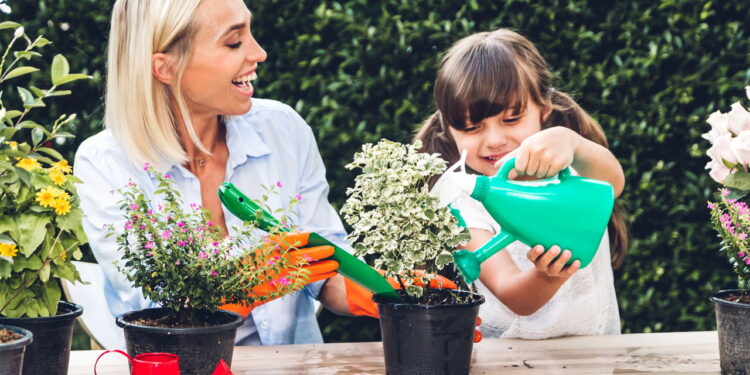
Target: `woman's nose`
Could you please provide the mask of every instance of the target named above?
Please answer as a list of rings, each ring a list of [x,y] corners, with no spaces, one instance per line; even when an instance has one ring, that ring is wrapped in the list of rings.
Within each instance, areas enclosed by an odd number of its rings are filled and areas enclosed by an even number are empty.
[[[251,62],[262,62],[266,60],[267,56],[266,52],[251,35],[251,46],[245,59]]]

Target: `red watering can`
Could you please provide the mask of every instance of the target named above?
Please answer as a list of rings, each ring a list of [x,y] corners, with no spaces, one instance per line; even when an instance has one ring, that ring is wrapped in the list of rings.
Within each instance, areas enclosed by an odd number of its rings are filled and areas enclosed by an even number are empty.
[[[113,352],[119,353],[127,357],[132,367],[131,374],[134,375],[180,375],[178,360],[178,356],[170,353],[145,353],[139,354],[132,358],[126,353],[120,350],[106,350],[96,360],[94,368],[94,374],[97,375],[96,369],[99,359],[106,354]]]

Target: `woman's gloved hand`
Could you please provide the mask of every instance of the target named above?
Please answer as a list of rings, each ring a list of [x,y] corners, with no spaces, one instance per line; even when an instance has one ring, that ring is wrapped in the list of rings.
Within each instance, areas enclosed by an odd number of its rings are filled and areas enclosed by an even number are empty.
[[[298,248],[282,254],[276,250],[273,254],[274,257],[281,256],[286,257],[287,263],[293,265],[298,264],[303,261],[309,263],[301,268],[309,273],[309,277],[304,282],[305,285],[334,276],[339,265],[337,261],[333,260],[321,260],[329,257],[334,254],[334,248],[330,246],[305,247],[309,240],[310,232],[298,232],[277,236],[269,236],[269,243],[278,244],[283,251],[293,247]],[[219,307],[221,309],[231,311],[246,317],[251,313],[252,309],[269,301],[255,302],[251,305],[237,304],[226,304]],[[266,295],[277,290],[278,284],[271,281],[255,286],[249,294],[256,296]],[[276,280],[288,275],[289,270],[283,270],[269,278],[271,280]],[[267,261],[273,261],[272,258]]]

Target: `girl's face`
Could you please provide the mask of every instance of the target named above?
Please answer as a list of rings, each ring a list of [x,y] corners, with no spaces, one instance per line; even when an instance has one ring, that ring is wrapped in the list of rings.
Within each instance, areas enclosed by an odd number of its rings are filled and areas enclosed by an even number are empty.
[[[542,113],[542,108],[531,100],[528,100],[524,113],[513,114],[511,109],[502,112],[497,115],[487,118],[476,124],[467,123],[464,130],[459,130],[449,126],[449,130],[456,143],[459,154],[465,148],[468,152],[466,163],[469,167],[481,174],[491,176],[495,175],[499,168],[494,165],[502,157],[519,147],[522,141],[531,135],[540,131],[542,122],[549,112]]]
[[[251,83],[256,77],[256,70],[259,62],[265,61],[267,54],[255,40],[250,31],[250,26],[252,15],[242,0],[203,0],[196,11],[195,18],[197,29],[192,46],[192,53],[189,59],[184,73],[181,87],[188,106],[194,115],[241,115],[250,110],[252,103],[253,87]]]

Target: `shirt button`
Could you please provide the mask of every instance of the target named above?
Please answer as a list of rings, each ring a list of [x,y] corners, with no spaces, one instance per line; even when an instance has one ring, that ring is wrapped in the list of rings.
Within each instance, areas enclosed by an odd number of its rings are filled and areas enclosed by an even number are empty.
[[[266,329],[268,328],[268,323],[266,322],[262,322],[261,324],[261,328]]]

